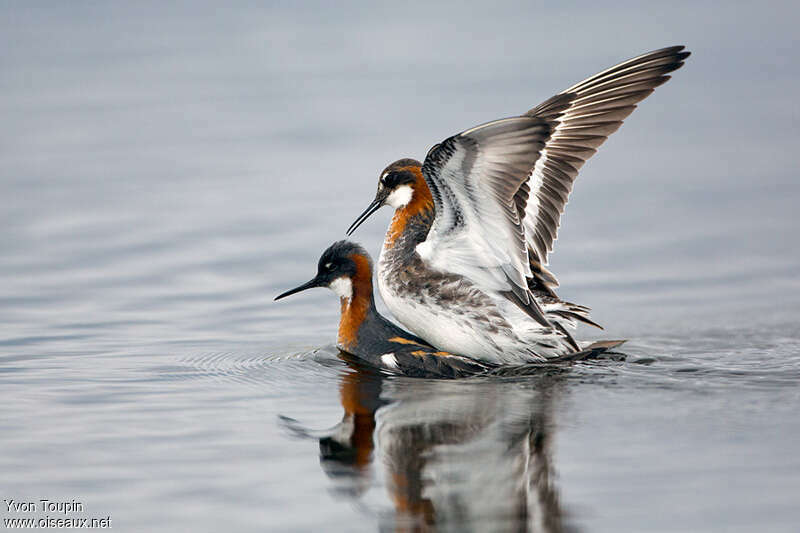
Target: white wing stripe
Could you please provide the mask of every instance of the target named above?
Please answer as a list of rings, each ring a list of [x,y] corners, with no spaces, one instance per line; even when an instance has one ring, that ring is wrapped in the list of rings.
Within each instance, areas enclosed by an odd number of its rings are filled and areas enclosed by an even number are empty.
[[[534,168],[530,181],[530,198],[526,207],[524,223],[527,242],[539,263],[546,265],[556,237],[561,217],[578,171],[608,137],[621,126],[622,122],[635,108],[636,104],[653,92],[655,88],[670,79],[666,74],[679,68],[689,53],[683,51],[683,47],[671,47],[644,54],[599,73],[573,86],[528,112],[527,115],[557,120],[557,125]]]

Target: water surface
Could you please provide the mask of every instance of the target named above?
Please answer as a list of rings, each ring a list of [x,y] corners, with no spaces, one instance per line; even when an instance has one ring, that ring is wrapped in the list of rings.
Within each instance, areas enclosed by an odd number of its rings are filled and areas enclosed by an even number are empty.
[[[792,7],[772,3],[770,9],[689,5],[658,8],[530,7],[510,4],[451,8],[407,5],[381,11],[366,5],[334,9],[325,4],[202,6],[11,3],[0,8],[2,115],[0,174],[0,498],[81,500],[87,516],[111,516],[113,528],[124,531],[402,530],[435,525],[441,530],[730,531],[794,531],[799,520],[800,330],[797,163],[799,70]],[[681,42],[695,52],[683,70],[638,109],[580,174],[550,266],[562,282],[561,297],[588,305],[606,331],[581,330],[582,338],[628,338],[623,358],[606,358],[530,375],[445,382],[382,376],[344,362],[332,347],[339,308],[333,295],[319,289],[273,304],[274,295],[312,277],[318,256],[370,201],[380,169],[401,156],[422,158],[431,144],[474,124],[524,111],[563,88],[630,55]],[[376,255],[389,215],[383,211],[361,227],[355,237]]]

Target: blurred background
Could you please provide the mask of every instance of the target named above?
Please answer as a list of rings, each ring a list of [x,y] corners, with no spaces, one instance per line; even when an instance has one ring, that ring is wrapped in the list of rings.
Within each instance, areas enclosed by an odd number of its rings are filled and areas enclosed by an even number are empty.
[[[378,474],[372,482],[380,510],[340,503],[318,463],[317,441],[295,441],[275,420],[282,413],[315,427],[331,427],[340,420],[341,371],[334,356],[300,356],[334,341],[339,308],[332,294],[316,290],[273,305],[273,296],[312,277],[320,254],[370,202],[383,166],[401,157],[423,158],[431,145],[475,124],[520,113],[594,73],[649,50],[682,43],[693,52],[686,65],[642,104],[581,171],[566,211],[550,266],[561,282],[560,297],[591,306],[605,338],[628,338],[628,362],[575,369],[553,414],[560,428],[554,468],[574,527],[592,530],[700,529],[789,530],[799,521],[800,463],[796,457],[800,330],[797,149],[800,144],[800,64],[795,3],[621,2],[612,6],[518,2],[398,3],[255,2],[203,3],[4,2],[0,8],[0,229],[0,460],[2,497],[83,499],[90,515],[113,515],[118,529],[311,529],[333,524],[339,529],[375,530],[397,513]],[[387,208],[361,227],[355,235],[376,258],[390,214]],[[464,402],[481,401],[472,389]]]

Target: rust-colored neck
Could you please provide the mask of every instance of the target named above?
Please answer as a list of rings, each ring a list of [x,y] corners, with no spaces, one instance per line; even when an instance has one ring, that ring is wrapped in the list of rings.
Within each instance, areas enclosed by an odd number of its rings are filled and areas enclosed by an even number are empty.
[[[368,258],[355,254],[350,256],[356,266],[356,274],[351,278],[352,288],[352,294],[350,298],[341,298],[341,314],[338,335],[338,343],[350,352],[354,351],[358,343],[358,331],[366,318],[373,303],[371,270]]]
[[[405,230],[410,220],[415,216],[434,210],[434,204],[432,196],[422,174],[421,167],[417,166],[409,166],[398,169],[410,171],[416,177],[412,187],[412,197],[408,204],[396,210],[386,236],[386,242],[387,246],[392,247],[397,239]]]

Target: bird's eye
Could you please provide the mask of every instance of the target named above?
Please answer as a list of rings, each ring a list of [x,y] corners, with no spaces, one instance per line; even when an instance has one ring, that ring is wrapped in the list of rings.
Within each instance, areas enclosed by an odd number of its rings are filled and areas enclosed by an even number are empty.
[[[326,263],[325,266],[326,270],[331,271],[332,271],[336,268],[335,267],[332,263]]]

